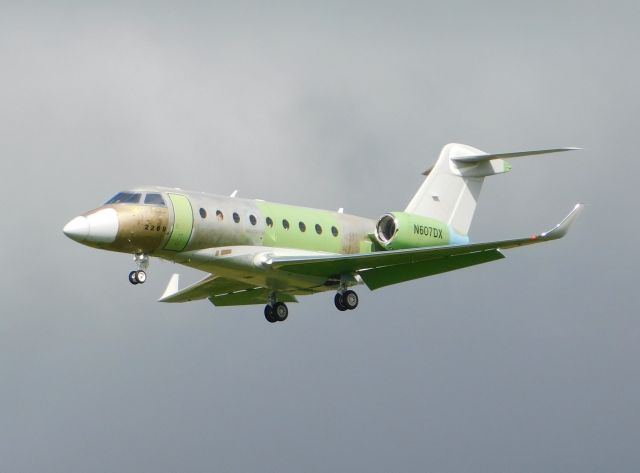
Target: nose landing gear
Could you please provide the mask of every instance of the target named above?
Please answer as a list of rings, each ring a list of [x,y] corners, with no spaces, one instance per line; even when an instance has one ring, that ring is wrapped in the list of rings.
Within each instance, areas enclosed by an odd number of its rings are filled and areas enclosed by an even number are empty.
[[[135,271],[135,270],[130,272],[128,277],[131,284],[135,285],[138,284],[143,284],[146,280],[146,275],[145,271],[141,270]]]
[[[138,267],[138,269],[130,272],[128,278],[130,283],[134,285],[141,284],[145,282],[147,278],[145,270],[149,267],[149,259],[148,255],[142,254],[134,254],[134,260]]]

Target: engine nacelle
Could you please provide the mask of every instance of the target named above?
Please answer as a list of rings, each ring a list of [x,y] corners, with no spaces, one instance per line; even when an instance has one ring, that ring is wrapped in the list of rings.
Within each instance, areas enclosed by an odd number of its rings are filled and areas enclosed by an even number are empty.
[[[377,240],[381,246],[388,250],[392,250],[414,248],[445,245],[450,243],[450,233],[448,225],[434,219],[404,212],[394,212],[383,215],[377,222],[375,235]]]

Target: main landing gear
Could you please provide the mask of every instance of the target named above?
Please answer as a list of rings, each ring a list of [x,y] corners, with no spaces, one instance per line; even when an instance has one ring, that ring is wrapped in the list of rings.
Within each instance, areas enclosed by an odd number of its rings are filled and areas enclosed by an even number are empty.
[[[278,302],[274,293],[270,298],[270,302],[264,307],[264,315],[266,320],[271,323],[281,322],[287,319],[288,315],[288,306],[283,302]],[[336,308],[341,311],[353,310],[358,307],[359,300],[358,295],[352,290],[347,289],[337,292],[334,298]]]
[[[148,268],[149,262],[149,257],[144,254],[135,254],[134,259],[139,269],[130,272],[128,278],[130,283],[134,285],[142,284],[146,281],[147,277],[145,270]]]
[[[267,321],[271,323],[280,322],[286,320],[288,316],[288,308],[285,303],[281,302],[276,302],[272,304],[267,304],[264,309],[264,314]]]
[[[335,293],[334,301],[335,305],[338,310],[343,311],[350,310],[354,310],[358,305],[359,300],[357,294],[352,290],[345,290],[347,291]]]

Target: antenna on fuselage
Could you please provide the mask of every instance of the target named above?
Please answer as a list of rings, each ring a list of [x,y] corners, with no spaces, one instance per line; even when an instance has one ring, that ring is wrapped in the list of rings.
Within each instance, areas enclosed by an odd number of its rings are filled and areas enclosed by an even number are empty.
[[[235,198],[237,196],[238,190],[234,190],[230,195],[231,198]]]

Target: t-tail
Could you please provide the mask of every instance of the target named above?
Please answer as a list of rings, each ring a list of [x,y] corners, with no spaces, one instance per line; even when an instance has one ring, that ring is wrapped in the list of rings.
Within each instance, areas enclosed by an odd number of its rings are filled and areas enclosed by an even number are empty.
[[[561,148],[494,154],[489,154],[478,149],[464,144],[451,143],[444,146],[435,165],[423,173],[427,177],[404,211],[408,213],[432,218],[447,224],[454,235],[459,236],[462,241],[466,241],[485,177],[504,173],[511,170],[511,164],[504,159],[574,150],[580,148]]]

